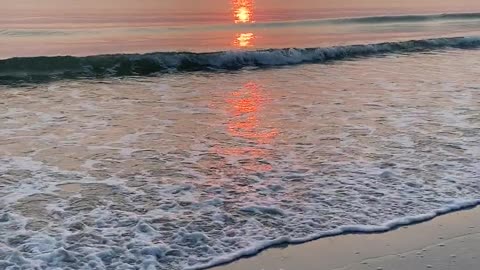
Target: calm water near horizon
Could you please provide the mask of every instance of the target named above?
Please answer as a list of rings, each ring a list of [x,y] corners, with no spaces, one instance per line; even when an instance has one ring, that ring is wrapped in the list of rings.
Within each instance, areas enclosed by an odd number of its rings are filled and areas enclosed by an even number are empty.
[[[321,237],[356,232],[377,232],[420,221],[480,203],[480,1],[352,1],[274,0],[191,1],[155,0],[83,1],[63,0],[7,1],[0,12],[0,269],[132,269],[161,270],[203,269],[254,254],[275,244],[300,243]]]
[[[471,0],[454,1],[389,1],[369,0],[359,3],[343,0],[334,2],[306,0],[298,1],[294,4],[284,0],[274,1],[234,0],[210,0],[208,4],[198,4],[203,2],[185,0],[177,1],[154,1],[144,0],[137,4],[130,0],[116,2],[102,1],[107,3],[101,5],[94,1],[82,1],[82,5],[74,1],[62,1],[54,0],[42,1],[42,7],[30,0],[8,3],[0,13],[0,37],[2,41],[0,48],[0,59],[21,56],[71,55],[89,55],[123,53],[139,53],[169,51],[189,51],[198,52],[245,49],[262,49],[295,47],[300,48],[412,39],[417,39],[440,36],[461,36],[478,34],[480,15],[442,18],[419,18],[378,21],[373,20],[361,21],[323,21],[327,19],[361,17],[465,13],[480,12],[480,2]]]

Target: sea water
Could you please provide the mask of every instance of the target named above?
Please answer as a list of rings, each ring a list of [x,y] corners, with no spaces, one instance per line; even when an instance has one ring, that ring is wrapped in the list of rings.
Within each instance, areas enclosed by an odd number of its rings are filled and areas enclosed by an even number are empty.
[[[111,51],[112,55],[47,57],[15,58],[0,60],[0,269],[201,269],[253,254],[276,244],[300,243],[321,237],[354,232],[378,232],[429,219],[441,214],[479,204],[480,181],[480,39],[468,28],[477,23],[478,15],[435,15],[346,18],[312,22],[317,32],[320,24],[349,24],[361,28],[366,23],[377,29],[395,24],[421,24],[454,23],[458,29],[455,35],[430,34],[424,38],[397,39],[392,37],[348,44],[333,40],[327,46],[307,46],[308,42],[289,49],[284,47],[235,49],[221,48],[207,52],[200,49],[186,52],[160,50],[149,54],[124,54],[131,51]]]

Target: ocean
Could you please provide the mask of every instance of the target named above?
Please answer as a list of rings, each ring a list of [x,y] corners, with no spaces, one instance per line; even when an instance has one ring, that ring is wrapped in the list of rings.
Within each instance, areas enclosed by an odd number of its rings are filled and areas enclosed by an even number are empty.
[[[357,3],[301,0],[294,6],[286,1],[235,0],[231,1],[123,1],[102,3],[48,0],[41,6],[30,0],[7,4],[0,19],[0,269],[204,269],[255,254],[272,246],[302,243],[323,237],[351,233],[381,232],[480,204],[480,12],[478,1],[368,1]]]

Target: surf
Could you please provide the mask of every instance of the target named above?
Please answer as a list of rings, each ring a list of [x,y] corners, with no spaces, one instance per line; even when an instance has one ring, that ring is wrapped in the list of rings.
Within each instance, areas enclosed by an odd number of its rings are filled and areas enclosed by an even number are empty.
[[[34,82],[63,79],[116,77],[129,76],[148,76],[169,73],[203,71],[212,72],[230,70],[239,70],[243,68],[263,68],[335,61],[400,53],[410,53],[431,51],[443,49],[475,49],[480,47],[480,36],[466,37],[440,38],[391,42],[312,48],[290,48],[247,51],[225,51],[206,53],[180,52],[162,52],[142,54],[123,54],[101,55],[82,57],[66,56],[42,57],[12,58],[0,61],[0,83],[5,84],[21,82]]]

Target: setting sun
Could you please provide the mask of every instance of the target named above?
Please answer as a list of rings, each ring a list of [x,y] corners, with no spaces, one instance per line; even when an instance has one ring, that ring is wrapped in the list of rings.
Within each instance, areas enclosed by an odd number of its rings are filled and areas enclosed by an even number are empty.
[[[233,0],[233,4],[234,18],[235,23],[252,23],[254,22],[253,17],[253,11],[254,1],[252,0]]]
[[[249,22],[250,20],[250,14],[249,10],[245,7],[240,7],[236,12],[236,16],[239,22]]]

